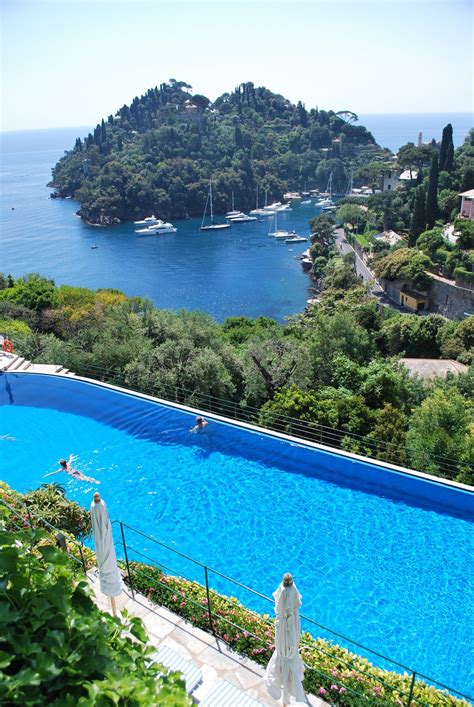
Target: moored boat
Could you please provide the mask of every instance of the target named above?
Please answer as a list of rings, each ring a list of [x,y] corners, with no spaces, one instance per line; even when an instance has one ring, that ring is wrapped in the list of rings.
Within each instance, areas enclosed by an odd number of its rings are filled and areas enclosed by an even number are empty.
[[[230,223],[219,224],[215,224],[213,220],[213,213],[212,190],[212,180],[210,180],[209,185],[209,189],[202,221],[200,229],[201,231],[222,230],[230,228]],[[210,203],[210,223],[204,226],[206,217],[208,203]]]
[[[160,221],[153,213],[152,216],[146,217],[142,220],[134,221],[134,225],[139,225],[148,226],[153,225],[159,222]]]
[[[308,239],[304,237],[300,236],[294,232],[293,232],[291,236],[285,239],[286,244],[287,243],[298,243],[307,242]]]
[[[294,234],[294,232],[290,232],[286,230],[278,229],[277,222],[277,212],[275,212],[274,217],[274,230],[269,231],[268,235],[277,239],[286,239],[292,237]]]
[[[136,229],[135,232],[142,235],[159,235],[177,232],[177,228],[172,225],[171,223],[162,221],[161,219],[158,219],[156,223],[148,226],[142,229]]]

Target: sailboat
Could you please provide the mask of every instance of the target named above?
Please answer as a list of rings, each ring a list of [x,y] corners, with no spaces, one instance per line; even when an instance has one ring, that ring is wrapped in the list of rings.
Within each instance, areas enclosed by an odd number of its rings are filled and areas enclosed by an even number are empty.
[[[232,189],[232,210],[226,213],[226,218],[228,218],[232,219],[234,217],[239,216],[243,213],[241,211],[235,210],[234,201],[234,192]]]
[[[295,236],[295,231],[291,232],[284,230],[278,229],[277,222],[277,211],[274,214],[274,230],[270,231],[268,235],[274,237],[278,239],[285,239]]]
[[[257,185],[256,194],[256,208],[250,211],[250,215],[255,216],[272,216],[273,212],[265,208],[259,208],[258,201],[259,203],[259,189]],[[265,201],[266,203],[266,198]]]
[[[332,192],[332,171],[329,176],[327,188],[325,196],[327,198],[319,198],[315,205],[322,208],[322,210],[332,210],[332,207],[334,207],[334,203],[331,198]]]
[[[213,213],[212,190],[212,180],[210,180],[209,185],[209,189],[202,221],[200,229],[201,231],[229,229],[230,227],[230,223],[222,224],[214,224],[213,219]],[[210,203],[210,224],[204,225],[206,217],[208,203]]]

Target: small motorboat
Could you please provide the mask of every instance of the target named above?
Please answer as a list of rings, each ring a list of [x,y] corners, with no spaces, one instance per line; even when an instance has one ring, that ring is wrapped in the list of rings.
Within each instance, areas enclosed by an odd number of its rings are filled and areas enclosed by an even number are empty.
[[[292,234],[291,236],[285,239],[285,243],[298,243],[307,242],[308,238],[302,237],[297,234]]]

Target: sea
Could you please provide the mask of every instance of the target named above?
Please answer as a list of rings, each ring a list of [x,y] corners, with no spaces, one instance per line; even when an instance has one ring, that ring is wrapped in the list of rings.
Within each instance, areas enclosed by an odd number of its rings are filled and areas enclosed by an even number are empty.
[[[158,308],[206,311],[219,322],[230,316],[271,317],[280,322],[304,310],[307,299],[313,296],[312,282],[301,266],[301,254],[310,244],[287,244],[269,237],[270,219],[236,225],[219,232],[200,232],[201,219],[175,220],[176,234],[157,236],[140,236],[131,223],[105,228],[88,226],[76,215],[79,205],[71,199],[52,199],[46,185],[51,177],[51,169],[66,150],[71,149],[77,136],[86,136],[91,127],[85,126],[0,133],[0,271],[18,277],[30,272],[38,272],[59,284],[67,284],[92,288],[116,288],[128,295],[149,298]],[[378,143],[395,151],[408,141],[417,142],[419,131],[423,133],[423,141],[440,138],[442,129],[449,121],[453,125],[455,146],[460,145],[473,124],[472,114],[426,114],[360,115],[358,121],[371,131]],[[311,204],[294,204],[291,212],[278,214],[278,227],[309,237],[309,221],[320,213],[313,200]]]

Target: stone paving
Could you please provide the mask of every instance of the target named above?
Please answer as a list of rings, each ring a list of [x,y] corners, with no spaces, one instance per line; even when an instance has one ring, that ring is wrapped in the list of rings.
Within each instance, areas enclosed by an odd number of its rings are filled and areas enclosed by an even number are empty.
[[[203,680],[192,696],[195,703],[199,704],[216,685],[221,680],[226,680],[231,683],[266,707],[275,707],[282,704],[269,697],[263,685],[263,668],[252,661],[229,650],[226,644],[187,622],[167,609],[150,603],[145,597],[137,593],[133,599],[127,587],[116,600],[116,605],[119,612],[125,608],[129,613],[142,619],[148,632],[150,644],[157,648],[162,645],[166,645],[180,655],[201,668]],[[87,575],[95,596],[98,607],[111,613],[110,601],[100,593],[96,571],[92,570]],[[315,707],[327,707],[327,703],[310,694],[306,703],[291,702],[292,705],[305,704]],[[220,707],[232,707],[232,705],[223,705]]]

